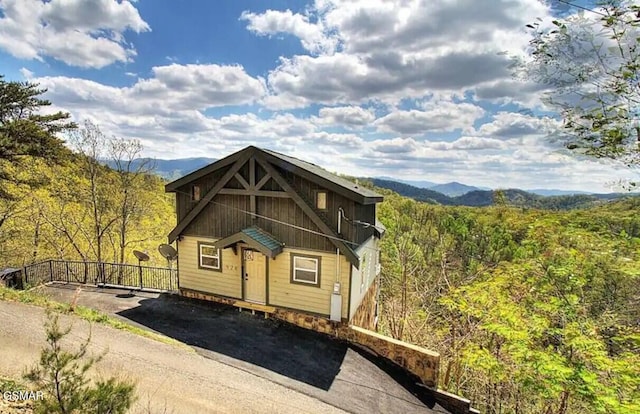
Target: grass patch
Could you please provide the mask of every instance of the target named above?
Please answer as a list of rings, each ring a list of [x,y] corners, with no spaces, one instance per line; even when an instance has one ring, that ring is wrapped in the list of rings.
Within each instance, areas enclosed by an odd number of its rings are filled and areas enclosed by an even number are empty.
[[[0,375],[0,393],[25,390],[27,385],[18,380]]]
[[[65,314],[75,315],[87,321],[94,323],[98,323],[129,332],[161,342],[193,351],[189,346],[172,338],[131,325],[121,320],[99,311],[87,307],[54,301],[45,295],[32,290],[28,291],[24,290],[17,290],[0,286],[0,300],[24,303],[56,311]]]

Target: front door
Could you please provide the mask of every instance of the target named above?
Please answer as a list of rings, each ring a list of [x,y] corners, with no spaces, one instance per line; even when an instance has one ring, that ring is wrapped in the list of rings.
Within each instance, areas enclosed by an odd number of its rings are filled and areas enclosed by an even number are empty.
[[[244,300],[257,303],[266,304],[266,256],[259,252],[251,250],[243,250],[244,268]]]

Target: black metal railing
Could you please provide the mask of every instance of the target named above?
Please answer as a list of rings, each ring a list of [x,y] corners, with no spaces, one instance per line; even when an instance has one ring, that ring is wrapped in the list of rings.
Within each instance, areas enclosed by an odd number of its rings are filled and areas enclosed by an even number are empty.
[[[16,287],[36,286],[49,282],[57,282],[91,284],[99,286],[111,286],[140,289],[152,289],[164,291],[174,291],[178,289],[178,279],[177,270],[173,269],[126,264],[99,262],[58,260],[48,260],[25,266],[11,274]]]

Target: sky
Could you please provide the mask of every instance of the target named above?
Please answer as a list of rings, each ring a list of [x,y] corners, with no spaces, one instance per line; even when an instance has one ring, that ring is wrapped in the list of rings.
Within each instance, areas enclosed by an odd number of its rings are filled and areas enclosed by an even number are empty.
[[[541,86],[514,78],[509,57],[523,54],[530,38],[525,26],[539,18],[546,22],[560,13],[574,12],[559,2],[551,6],[537,0],[317,0],[313,2],[277,0],[192,1],[148,0],[0,0],[0,72],[8,80],[35,82],[47,90],[45,97],[53,103],[51,110],[67,110],[79,124],[87,120],[97,124],[105,134],[140,140],[144,147],[143,156],[165,159],[196,157],[221,158],[249,145],[272,149],[319,165],[330,171],[353,176],[387,177],[443,183],[452,181],[493,188],[549,188],[603,192],[618,190],[610,184],[630,174],[623,166],[579,159],[554,146],[547,137],[560,121],[540,102]]]

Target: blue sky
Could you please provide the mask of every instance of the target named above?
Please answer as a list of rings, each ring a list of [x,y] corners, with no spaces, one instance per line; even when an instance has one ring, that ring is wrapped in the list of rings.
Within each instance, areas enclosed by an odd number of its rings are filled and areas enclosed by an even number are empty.
[[[611,192],[606,184],[628,175],[628,171],[615,166],[577,160],[553,147],[545,138],[558,124],[540,103],[540,87],[514,79],[508,68],[508,55],[522,55],[529,40],[525,25],[539,18],[548,20],[559,11],[537,0],[447,0],[275,1],[195,1],[141,0],[133,2],[108,0],[0,0],[0,59],[6,79],[39,82],[56,108],[69,111],[76,121],[91,120],[107,134],[141,140],[145,156],[161,158],[222,157],[251,144],[298,156],[335,172],[365,176],[389,176],[407,180],[454,181],[496,188],[553,188]]]

